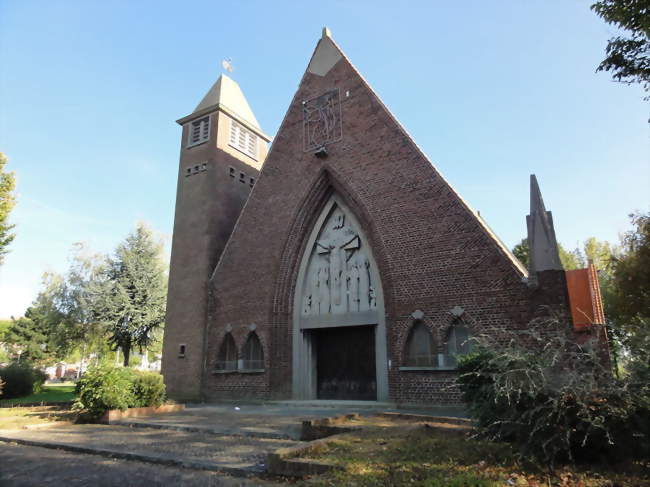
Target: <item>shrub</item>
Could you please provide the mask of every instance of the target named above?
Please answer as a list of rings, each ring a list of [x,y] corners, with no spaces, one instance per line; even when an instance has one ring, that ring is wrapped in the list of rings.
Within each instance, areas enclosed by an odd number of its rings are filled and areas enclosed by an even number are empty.
[[[133,405],[135,401],[133,390],[134,371],[128,368],[105,366],[105,365],[89,369],[77,383],[76,388],[77,398],[74,405],[74,409],[84,413],[93,418],[99,417],[108,410],[113,409],[124,410]]]
[[[3,391],[3,387],[5,383],[3,381],[1,376],[0,378],[0,397],[2,397]]]
[[[550,466],[558,462],[601,462],[614,463],[633,458],[650,456],[650,411],[646,388],[636,386],[628,380],[618,381],[602,366],[596,356],[582,350],[573,342],[559,333],[552,339],[527,332],[524,340],[513,337],[508,344],[499,346],[480,338],[478,351],[462,359],[459,365],[460,375],[458,379],[465,400],[482,436],[494,440],[509,441],[515,444],[523,455],[534,457]]]
[[[43,371],[41,369],[33,368],[33,392],[37,393],[42,391],[43,385],[48,378],[48,375]]]
[[[30,364],[22,362],[20,363],[14,362],[5,367],[0,368],[0,375],[4,381],[3,392],[3,399],[7,399],[27,396],[35,392],[40,391],[42,385],[47,378],[46,374],[39,370],[32,367]]]
[[[77,399],[74,406],[75,410],[83,413],[92,418],[98,418],[108,410],[115,409],[124,410],[130,407],[160,406],[165,398],[165,388],[161,374],[149,372],[142,372],[126,367],[116,367],[109,365],[101,365],[87,371],[78,382],[76,387]]]
[[[134,407],[147,407],[152,406],[157,407],[163,404],[165,397],[165,386],[163,382],[163,375],[152,372],[137,372],[133,385],[135,401]]]

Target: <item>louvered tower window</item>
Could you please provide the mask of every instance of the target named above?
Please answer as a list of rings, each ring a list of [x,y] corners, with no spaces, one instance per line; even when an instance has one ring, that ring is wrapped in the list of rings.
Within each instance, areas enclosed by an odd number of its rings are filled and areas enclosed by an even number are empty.
[[[193,146],[205,142],[209,139],[210,119],[211,117],[208,116],[195,120],[190,123],[188,139],[188,146]]]
[[[233,147],[254,159],[257,159],[257,136],[252,132],[234,120],[231,120],[231,126],[229,144]]]

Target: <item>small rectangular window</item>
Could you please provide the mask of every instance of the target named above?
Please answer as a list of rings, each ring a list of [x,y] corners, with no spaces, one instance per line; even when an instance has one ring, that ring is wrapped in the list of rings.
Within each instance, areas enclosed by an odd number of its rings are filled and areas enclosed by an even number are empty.
[[[244,181],[245,183],[245,173],[241,172],[240,173],[239,181],[243,183]]]
[[[179,347],[179,351],[178,356],[179,358],[183,358],[185,357],[186,349],[186,345],[184,344],[180,344]]]
[[[255,183],[255,179],[254,178],[250,178],[249,183],[250,187],[253,187]]]
[[[209,138],[210,120],[210,116],[207,116],[193,121],[189,123],[188,143],[188,147],[200,144],[207,141]]]
[[[229,167],[229,173],[230,177],[234,178],[236,173],[235,169],[233,167]]]
[[[245,128],[245,127],[234,120],[231,120],[231,126],[229,144],[233,147],[254,159],[257,159],[257,136],[251,131]]]
[[[186,170],[185,177],[186,175],[186,177],[191,175],[191,168],[188,167]]]

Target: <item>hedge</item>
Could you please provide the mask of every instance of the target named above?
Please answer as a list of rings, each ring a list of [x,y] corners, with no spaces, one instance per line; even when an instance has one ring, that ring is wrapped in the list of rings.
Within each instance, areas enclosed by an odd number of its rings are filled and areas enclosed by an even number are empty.
[[[29,363],[21,362],[15,362],[4,367],[0,367],[0,382],[4,383],[0,388],[0,396],[3,399],[9,399],[27,396],[40,390],[47,377],[45,373],[40,370],[33,367]]]
[[[115,409],[124,410],[130,407],[140,407],[159,406],[165,401],[165,388],[162,377],[159,373],[138,371],[127,367],[119,367],[103,365],[88,370],[77,383],[76,390],[77,398],[74,405],[74,409],[92,418],[100,417],[108,410]]]

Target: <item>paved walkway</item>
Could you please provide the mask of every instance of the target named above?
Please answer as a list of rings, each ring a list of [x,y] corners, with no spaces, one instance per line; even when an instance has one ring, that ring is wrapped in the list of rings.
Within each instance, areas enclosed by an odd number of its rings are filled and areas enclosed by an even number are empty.
[[[337,403],[329,402],[324,404],[292,402],[260,405],[194,405],[183,412],[122,419],[120,424],[102,425],[75,425],[69,424],[33,430],[0,430],[0,486],[8,478],[13,479],[11,485],[146,485],[135,481],[128,483],[119,480],[122,471],[143,471],[152,468],[160,471],[166,485],[184,485],[185,474],[175,467],[224,473],[240,476],[261,475],[265,470],[266,455],[273,450],[298,445],[302,420],[330,417],[353,412],[369,415],[384,411],[400,411],[375,404],[368,405],[343,401]],[[41,451],[46,466],[51,459],[52,469],[40,466],[36,469],[28,468],[25,460],[18,461],[21,451],[40,459],[34,451]],[[69,458],[85,458],[91,471],[78,474],[67,460],[61,466],[56,463],[57,454]],[[462,416],[462,410],[455,408],[437,408],[425,410],[402,410],[402,412],[420,413],[444,416]],[[215,480],[203,471],[196,482],[186,485],[264,485],[264,483],[228,483],[220,477],[212,483],[199,483],[205,479]],[[132,460],[140,466],[142,461],[160,465],[147,467],[130,467],[123,460]],[[110,481],[110,465],[121,465],[115,481]],[[47,475],[51,470],[54,480],[49,484]],[[97,475],[97,482],[84,481]],[[64,454],[56,449],[63,449],[69,452]],[[31,481],[31,471],[37,476]],[[16,441],[21,446],[6,442]]]
[[[276,486],[278,485],[258,478],[236,478],[208,471],[199,471],[133,461],[121,460],[94,455],[86,455],[62,451],[0,442],[0,486],[5,487],[89,487],[168,487],[172,486],[195,487],[237,487]]]
[[[123,458],[149,461],[170,465],[186,466],[192,468],[227,472],[241,475],[247,472],[264,472],[266,454],[277,449],[296,445],[297,441],[259,438],[243,436],[214,435],[201,432],[174,431],[154,429],[135,429],[125,426],[87,425],[69,425],[36,430],[8,430],[0,431],[0,439],[13,440],[35,446],[60,447],[82,453],[95,453]]]
[[[328,417],[356,412],[366,416],[382,411],[405,412],[443,416],[463,416],[464,410],[454,407],[411,410],[397,409],[389,406],[385,407],[372,403],[367,404],[351,401],[314,401],[308,402],[292,401],[257,405],[246,404],[234,405],[196,405],[188,407],[184,412],[121,419],[117,424],[166,428],[176,428],[188,431],[203,431],[215,434],[242,435],[269,438],[299,439],[302,420]]]

